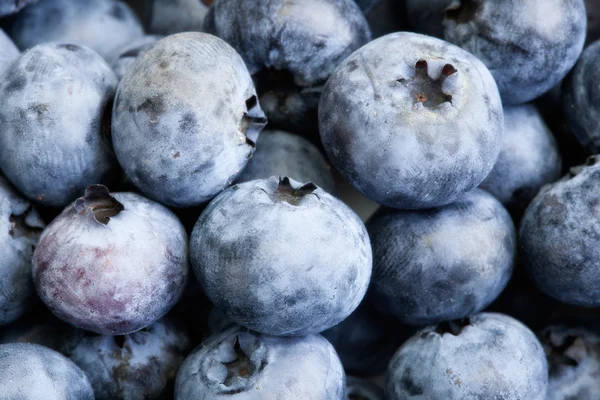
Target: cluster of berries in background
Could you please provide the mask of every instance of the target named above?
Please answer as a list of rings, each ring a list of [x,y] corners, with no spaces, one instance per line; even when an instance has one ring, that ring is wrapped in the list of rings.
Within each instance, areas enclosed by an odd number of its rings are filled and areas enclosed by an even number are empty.
[[[600,1],[571,0],[0,0],[0,399],[353,400],[600,400],[600,155]]]

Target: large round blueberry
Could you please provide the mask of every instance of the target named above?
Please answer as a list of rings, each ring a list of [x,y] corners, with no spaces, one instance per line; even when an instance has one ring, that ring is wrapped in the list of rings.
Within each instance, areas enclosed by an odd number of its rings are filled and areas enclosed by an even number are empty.
[[[11,36],[17,45],[24,50],[42,43],[56,41],[76,44],[91,48],[110,62],[117,56],[116,52],[129,42],[143,35],[143,29],[136,15],[127,4],[118,0],[87,0],[83,1],[63,0],[42,0],[26,8],[17,15],[10,32]]]
[[[0,30],[0,75],[10,64],[14,60],[21,54],[18,49],[12,41],[1,28]]]
[[[108,129],[105,112],[112,100],[117,83],[114,73],[105,61],[93,51],[77,45],[50,43],[40,45],[26,52],[10,65],[0,80],[0,168],[7,178],[28,198],[47,206],[63,207],[77,197],[88,185],[102,182],[110,172],[115,162],[106,133]]]
[[[501,314],[483,313],[461,322],[453,322],[426,328],[417,333],[400,348],[390,363],[386,380],[386,395],[388,400],[407,400],[414,399],[443,400],[492,399],[515,400],[545,400],[548,380],[548,367],[543,349],[536,337],[529,329],[515,319]]]
[[[374,266],[369,292],[369,299],[379,311],[393,315],[405,323],[413,325],[423,325],[463,318],[483,310],[497,297],[509,281],[513,268],[516,250],[516,233],[512,220],[504,208],[494,197],[480,189],[474,189],[452,204],[435,209],[408,211],[382,209],[370,219],[367,225],[373,248]]]
[[[0,17],[16,13],[21,10],[25,7],[40,0],[0,0]]]
[[[119,86],[113,109],[113,141],[117,157],[126,174],[144,193],[166,205],[181,207],[197,205],[208,201],[229,185],[241,171],[253,153],[256,140],[266,121],[257,99],[253,83],[243,61],[233,48],[217,37],[202,33],[184,33],[167,36],[141,55],[124,76]]]
[[[371,273],[372,259],[370,243],[365,227],[356,214],[340,201],[311,183],[301,184],[287,178],[274,177],[268,180],[257,180],[235,185],[222,193],[205,209],[194,228],[190,243],[190,254],[195,273],[210,300],[235,322],[262,333],[278,335],[303,335],[322,331],[335,325],[344,319],[358,306],[365,294]]]
[[[257,142],[257,148],[252,158],[238,178],[237,182],[244,182],[257,179],[265,179],[275,175],[286,176],[300,182],[312,182],[329,193],[335,193],[335,184],[330,167],[324,157],[316,146],[301,136],[281,131],[263,131]]]
[[[523,104],[536,98],[549,90],[561,81],[576,62],[583,48],[586,32],[586,13],[584,0],[508,0],[500,2],[493,0],[448,0],[449,4],[445,11],[444,28],[444,38],[472,53],[488,67],[497,83],[504,104]]]
[[[563,85],[562,102],[564,116],[570,130],[588,154],[595,154],[600,152],[600,128],[597,122],[600,118],[600,72],[597,67],[600,60],[600,40],[585,49],[581,57],[573,70],[568,76]]]
[[[379,38],[356,51],[338,67],[326,84],[319,106],[319,121],[321,138],[328,155],[341,174],[368,198],[391,207],[409,209],[433,207],[450,203],[480,183],[493,167],[500,149],[503,126],[503,112],[499,94],[491,75],[482,63],[464,50],[440,40],[417,34],[401,32]]]
[[[162,39],[162,36],[152,35],[145,35],[129,43],[120,50],[117,56],[111,65],[118,79],[121,80],[125,74],[140,54],[153,46],[158,40]]]
[[[86,375],[71,361],[57,352],[36,344],[5,344],[0,346],[0,396],[4,399],[35,400],[41,399],[56,400],[94,400],[94,393]]]
[[[504,108],[505,131],[502,140],[502,146],[498,159],[491,172],[479,186],[492,194],[517,218],[521,216],[525,209],[543,185],[558,180],[561,175],[562,162],[557,143],[538,111],[533,105],[525,105]]]
[[[546,400],[567,400],[571,399],[584,400],[595,400],[600,392],[600,341],[600,337],[595,333],[584,328],[555,325],[546,328],[539,335],[547,355],[549,370],[548,395]]]
[[[66,208],[43,232],[33,258],[33,278],[39,296],[56,315],[75,326],[101,334],[114,335],[130,333],[146,327],[167,313],[181,296],[187,280],[188,268],[188,244],[185,230],[175,215],[165,207],[132,193],[117,193],[110,195],[104,186],[95,185],[87,188],[85,196]]]
[[[242,400],[261,399],[300,399],[323,400],[346,400],[345,375],[341,364],[332,346],[318,334],[294,338],[284,338],[258,334],[239,327],[234,327],[210,337],[185,360],[179,371],[176,382],[175,400],[220,399]]]
[[[533,281],[541,291],[565,303],[589,307],[600,307],[600,222],[598,193],[600,189],[600,164],[597,156],[591,156],[583,166],[573,167],[568,175],[554,184],[545,186],[529,205],[521,221],[519,242],[522,260],[528,269]]]
[[[86,373],[94,390],[96,400],[170,398],[178,369],[191,349],[190,339],[185,331],[168,319],[162,319],[140,331],[124,336],[91,336],[79,330],[70,338],[67,346],[63,346],[62,352]]]
[[[380,314],[364,301],[352,314],[338,324],[322,333],[324,337],[331,342],[338,354],[347,373],[366,377],[384,374],[391,357],[400,345],[414,333],[414,329],[400,324],[394,319]]]
[[[42,229],[45,225],[37,213],[28,202],[20,197],[2,176],[0,176],[0,306],[0,326],[14,321],[23,314],[34,294],[34,289],[31,277],[31,260],[34,248],[37,244]]]
[[[146,0],[145,24],[149,32],[156,34],[167,35],[184,32],[203,31],[203,26],[205,17],[213,0]]]
[[[215,0],[211,7],[205,21],[205,29],[229,42],[243,57],[251,74],[255,76],[261,104],[271,122],[283,128],[291,128],[295,131],[311,131],[316,124],[316,110],[322,86],[335,68],[355,50],[369,41],[371,37],[368,25],[362,12],[353,0],[311,0],[297,1],[275,0],[271,1],[255,0]]]

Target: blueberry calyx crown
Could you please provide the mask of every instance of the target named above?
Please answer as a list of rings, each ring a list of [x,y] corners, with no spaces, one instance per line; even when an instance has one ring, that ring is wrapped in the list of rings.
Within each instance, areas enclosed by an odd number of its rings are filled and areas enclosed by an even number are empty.
[[[420,103],[427,108],[434,108],[445,102],[452,102],[452,96],[443,90],[443,83],[446,78],[456,73],[457,69],[452,64],[445,64],[442,69],[440,77],[434,80],[428,75],[428,65],[427,61],[422,59],[417,61],[414,67],[415,73],[413,77],[408,79],[400,78],[395,81],[405,86],[408,89],[414,105]]]
[[[425,337],[430,333],[434,333],[442,336],[445,334],[450,334],[454,336],[459,336],[465,327],[471,325],[470,318],[461,319],[450,321],[445,321],[438,324],[432,332],[426,332],[420,336],[423,338]]]
[[[245,101],[247,111],[243,115],[240,123],[239,130],[244,136],[244,142],[254,148],[256,144],[259,134],[266,125],[267,123],[267,119],[258,104],[258,100],[255,94],[253,95]]]
[[[544,337],[546,356],[549,362],[550,370],[550,374],[553,375],[560,366],[564,366],[577,367],[579,364],[578,360],[573,357],[572,354],[582,353],[581,352],[580,348],[585,347],[584,341],[577,336],[569,335],[563,339],[553,340],[552,334],[549,330]]]
[[[236,336],[234,344],[234,350],[238,358],[228,363],[223,362],[222,364],[227,368],[227,376],[223,384],[226,386],[231,386],[233,382],[237,377],[242,378],[246,378],[250,376],[254,373],[255,369],[250,359],[242,349],[239,342],[239,338]]]
[[[278,185],[276,190],[274,194],[275,198],[274,200],[284,201],[292,205],[298,205],[301,199],[305,196],[313,193],[318,187],[314,183],[310,182],[306,183],[300,187],[294,188],[291,183],[289,177],[280,177]]]
[[[459,24],[464,23],[468,23],[473,20],[474,20],[479,8],[476,0],[461,0],[452,2],[446,9],[445,12],[445,20],[452,20]]]
[[[585,163],[582,165],[578,165],[570,168],[569,170],[569,174],[571,177],[575,177],[585,169],[585,167],[592,166],[596,165],[599,159],[597,155],[592,155],[587,158]]]
[[[114,217],[124,210],[124,205],[111,196],[107,187],[103,185],[91,185],[86,189],[84,197],[77,199],[75,203],[75,210],[81,215],[85,213],[89,208],[92,211],[95,221],[104,225],[107,225],[111,217]]]
[[[36,244],[43,229],[38,226],[34,226],[28,223],[28,218],[33,210],[33,206],[29,206],[25,211],[19,214],[11,214],[9,217],[10,226],[9,227],[9,235],[14,238],[26,237]]]

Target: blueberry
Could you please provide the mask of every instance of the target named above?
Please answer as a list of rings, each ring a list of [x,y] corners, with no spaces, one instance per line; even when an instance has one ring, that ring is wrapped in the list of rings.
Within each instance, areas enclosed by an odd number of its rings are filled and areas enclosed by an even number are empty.
[[[567,400],[571,399],[584,400],[592,400],[597,399],[600,389],[600,342],[600,338],[597,334],[582,328],[557,325],[545,328],[539,335],[546,352],[549,366],[548,395],[545,400]]]
[[[372,262],[371,249],[366,230],[359,218],[342,202],[311,183],[301,184],[287,178],[272,177],[268,180],[257,180],[234,185],[215,198],[203,212],[194,228],[190,242],[190,254],[194,271],[208,298],[236,323],[262,333],[277,335],[301,335],[320,332],[333,326],[345,319],[360,303],[366,291],[371,273]]]
[[[128,5],[121,1],[115,0],[89,0],[83,1],[61,0],[42,0],[28,7],[17,15],[10,32],[11,36],[20,49],[27,49],[46,42],[60,42],[71,43],[91,48],[107,60],[110,63],[123,46],[143,35],[143,29],[138,19]]]
[[[341,364],[332,346],[318,334],[294,338],[284,338],[258,334],[238,327],[234,327],[216,335],[211,336],[186,359],[180,369],[176,381],[175,400],[208,399],[216,400],[223,399],[300,399],[323,400],[346,400],[345,375]]]
[[[147,9],[146,7],[145,24],[149,32],[156,34],[167,35],[184,32],[199,31],[203,31],[203,26],[204,20],[212,0],[146,0]]]
[[[493,167],[500,149],[503,126],[502,106],[496,86],[488,70],[473,56],[459,48],[440,40],[413,33],[400,32],[379,38],[356,51],[338,67],[326,84],[320,103],[319,116],[320,132],[324,147],[333,163],[343,176],[368,198],[391,207],[410,209],[434,207],[450,203],[480,183]]]
[[[528,207],[521,222],[519,241],[522,261],[527,268],[533,281],[542,292],[564,303],[588,307],[600,307],[600,257],[599,253],[600,235],[600,218],[596,210],[599,204],[597,193],[600,189],[600,165],[596,156],[591,156],[584,165],[572,168],[569,174],[557,182],[543,187]]]
[[[266,121],[257,99],[253,83],[241,58],[232,47],[220,39],[205,33],[183,33],[166,37],[142,54],[124,76],[119,86],[113,109],[113,142],[116,154],[125,172],[137,187],[149,196],[169,206],[186,207],[205,203],[229,185],[241,171],[254,151],[255,143]]]
[[[489,68],[497,83],[504,104],[523,104],[536,98],[549,90],[561,81],[576,62],[583,48],[586,32],[586,12],[583,0],[547,0],[542,3],[537,0],[513,0],[500,2],[488,0],[453,0],[445,11],[444,28],[444,38],[474,54]]]
[[[515,319],[501,314],[482,313],[462,322],[456,321],[426,328],[417,333],[399,349],[390,363],[386,380],[386,395],[388,400],[411,399],[446,400],[470,399],[545,400],[548,380],[548,368],[544,352],[540,343],[531,331]]]
[[[21,55],[4,73],[0,82],[0,168],[8,179],[28,198],[47,206],[62,207],[75,199],[88,185],[104,181],[113,168],[115,161],[105,132],[109,129],[106,112],[109,108],[117,83],[114,73],[105,61],[93,51],[77,45],[50,43],[37,46]]]
[[[43,232],[33,258],[33,278],[39,296],[57,316],[77,327],[101,334],[116,335],[134,332],[148,326],[168,312],[180,297],[184,289],[188,272],[188,245],[185,230],[174,214],[166,208],[139,195],[131,193],[117,193],[110,195],[105,186],[95,185],[87,188],[85,196],[66,208]]]
[[[243,57],[251,74],[257,74],[257,90],[269,120],[287,129],[306,130],[306,125],[317,125],[315,113],[322,86],[334,69],[355,50],[369,41],[371,37],[368,25],[362,12],[353,0],[310,0],[299,2],[291,2],[284,0],[265,1],[261,0],[214,0],[205,21],[205,30],[222,38],[233,46]]]
[[[33,250],[37,244],[42,229],[45,225],[36,211],[28,202],[20,197],[2,176],[0,176],[0,252],[1,256],[0,261],[0,326],[13,322],[23,314],[34,295],[34,289],[31,277],[31,261]]]
[[[178,325],[168,319],[162,319],[142,330],[125,336],[91,336],[80,330],[76,334],[70,341],[69,346],[63,347],[63,353],[82,369],[87,375],[94,390],[96,400],[125,399],[145,399],[167,397],[171,394],[178,369],[191,349],[190,337]]]
[[[384,390],[374,383],[367,380],[355,377],[349,376],[347,378],[347,394],[349,400],[385,400]]]
[[[145,35],[129,43],[120,50],[118,55],[111,65],[118,79],[121,80],[127,71],[140,54],[153,46],[158,40],[162,39],[162,36],[152,35]]]
[[[374,376],[384,374],[391,357],[400,345],[413,334],[414,330],[398,323],[394,320],[379,313],[367,304],[363,302],[351,315],[335,326],[321,333],[335,348],[347,373],[359,376]]]
[[[72,362],[57,352],[36,344],[5,344],[0,346],[0,396],[5,399],[33,400],[42,399],[87,400],[94,400],[94,393],[86,375]]]
[[[373,275],[369,290],[369,299],[379,311],[395,316],[402,322],[413,325],[423,325],[463,318],[483,310],[497,297],[509,281],[513,268],[516,250],[516,233],[512,220],[504,208],[494,197],[480,189],[474,189],[452,204],[435,209],[409,211],[382,209],[371,218],[367,224],[373,247],[374,261]]]
[[[562,94],[562,100],[563,112],[569,129],[588,154],[595,154],[600,152],[600,128],[597,123],[600,116],[600,74],[596,67],[600,59],[600,40],[586,48],[575,67],[564,82]]]
[[[25,7],[40,0],[0,0],[0,18],[4,16],[10,15],[16,13],[21,10]]]
[[[330,167],[318,148],[307,140],[300,136],[281,131],[263,131],[257,142],[257,149],[246,167],[237,179],[238,183],[252,180],[269,178],[276,175],[287,176],[301,182],[313,182],[329,193],[335,193],[335,184]]]
[[[536,108],[532,105],[521,106],[504,108],[505,131],[502,140],[502,145],[499,157],[493,169],[480,186],[500,200],[513,216],[518,219],[543,185],[557,180],[561,177],[562,165],[561,158],[557,144],[550,130],[544,122]]]
[[[20,53],[18,49],[12,41],[1,28],[0,31],[0,76],[4,70],[7,69],[12,61],[19,57]]]

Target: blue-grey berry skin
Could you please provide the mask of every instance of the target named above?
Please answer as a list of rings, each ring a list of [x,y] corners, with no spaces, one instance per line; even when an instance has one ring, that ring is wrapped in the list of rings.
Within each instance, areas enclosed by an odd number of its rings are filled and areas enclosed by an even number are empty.
[[[449,326],[428,327],[417,333],[399,349],[390,363],[387,374],[385,392],[388,400],[470,400],[474,399],[497,400],[545,400],[548,381],[548,366],[542,346],[534,334],[526,327],[515,319],[501,314],[489,313],[481,313],[461,323],[450,323]]]
[[[237,179],[238,183],[258,179],[265,179],[276,175],[287,176],[299,182],[312,182],[330,194],[335,194],[335,184],[331,169],[326,160],[317,147],[301,136],[281,131],[263,131],[257,142],[257,149],[245,168]]]
[[[414,333],[414,329],[400,324],[395,319],[382,315],[364,301],[353,313],[334,327],[322,332],[322,334],[335,348],[347,373],[359,376],[368,377],[384,374],[391,358],[400,345]]]
[[[118,53],[118,55],[111,65],[118,79],[121,80],[127,71],[133,64],[139,55],[153,46],[158,41],[164,37],[156,35],[145,35],[124,46]]]
[[[59,353],[39,345],[31,344],[5,344],[0,346],[0,397],[4,399],[35,400],[41,399],[48,400],[94,400],[94,394],[89,381],[84,372],[71,361]]]
[[[492,76],[482,63],[469,53],[442,40],[407,32],[399,32],[379,38],[356,51],[339,66],[327,82],[319,105],[319,128],[324,147],[333,163],[343,176],[368,198],[386,206],[405,209],[430,208],[450,203],[481,182],[491,170],[499,153],[503,128],[503,113],[499,94]]]
[[[39,0],[0,0],[0,17],[1,17],[17,13],[25,7],[38,1]]]
[[[45,225],[35,209],[14,190],[4,178],[0,175],[0,255],[0,315],[0,326],[13,322],[25,312],[30,302],[34,297],[34,289],[31,277],[31,258],[41,232]]]
[[[9,37],[6,34],[1,28],[0,30],[0,75],[9,66],[11,62],[18,58],[20,54],[19,50]]]
[[[252,155],[258,135],[267,122],[258,102],[253,82],[241,57],[226,42],[210,34],[189,32],[169,36],[161,40],[139,57],[122,79],[117,92],[113,109],[112,134],[116,155],[126,174],[141,191],[164,204],[175,207],[188,207],[205,203],[231,184]]]
[[[494,195],[509,211],[515,217],[520,217],[528,205],[543,185],[554,182],[561,177],[562,169],[562,161],[558,146],[550,130],[543,120],[541,116],[533,104],[513,107],[504,107],[505,130],[502,139],[502,145],[499,156],[491,172],[480,185],[481,188]]]
[[[133,193],[115,193],[111,195],[104,186],[94,185],[87,189],[85,195],[68,207],[46,227],[34,252],[32,274],[38,295],[55,315],[74,326],[104,335],[121,335],[137,331],[153,323],[167,313],[181,297],[187,281],[188,267],[188,247],[187,234],[176,216],[164,206]]]
[[[241,55],[247,63],[249,71],[253,74],[264,68],[272,68],[278,70],[286,70],[291,73],[296,84],[303,87],[308,87],[324,82],[338,65],[355,50],[370,40],[369,28],[363,14],[353,0],[310,0],[301,2],[249,0],[215,0],[211,7],[205,21],[205,30],[222,38],[233,46]]]
[[[347,393],[349,400],[385,400],[385,397],[383,389],[374,383],[365,379],[360,378],[351,376],[347,376],[346,384],[347,386]]]
[[[95,52],[87,48],[71,44],[46,43],[35,47],[24,53],[8,67],[0,80],[0,168],[6,177],[28,198],[46,206],[63,207],[77,197],[89,185],[103,182],[108,176],[116,163],[106,131],[109,127],[104,119],[106,110],[114,96],[117,80],[109,65]]]
[[[146,0],[145,23],[148,31],[154,34],[167,35],[185,32],[193,32],[203,31],[203,26],[205,17],[208,12],[211,0]]]
[[[287,178],[273,177],[271,179],[257,180],[234,185],[215,198],[203,212],[194,228],[190,242],[190,254],[194,271],[208,298],[236,323],[259,332],[275,335],[304,335],[323,331],[342,321],[358,306],[365,294],[371,274],[372,262],[371,247],[365,227],[356,214],[342,202],[311,183],[301,184]]]
[[[242,400],[277,399],[296,400],[346,400],[345,374],[333,347],[321,335],[309,335],[301,337],[285,338],[260,334],[238,327],[234,327],[210,337],[191,353],[180,368],[176,381],[175,392],[175,400],[219,400],[223,399]]]
[[[404,323],[412,325],[424,325],[463,318],[483,310],[497,297],[509,281],[514,265],[517,241],[515,229],[510,215],[494,197],[483,190],[475,189],[450,205],[434,209],[411,211],[382,209],[369,220],[367,227],[372,242],[374,258],[373,276],[369,287],[369,300],[379,311],[396,317]]]
[[[135,14],[127,4],[118,0],[89,0],[83,1],[61,0],[42,0],[28,7],[18,14],[11,28],[10,34],[17,45],[22,51],[42,43],[54,41],[75,44],[91,48],[108,61],[112,62],[118,51],[125,45],[143,35],[143,29],[140,22]]]
[[[569,129],[588,154],[595,154],[600,152],[600,128],[597,123],[600,116],[600,73],[596,67],[600,59],[600,41],[596,41],[585,49],[575,67],[564,82],[562,92],[562,108]]]
[[[125,400],[171,398],[174,382],[179,368],[191,349],[191,342],[186,332],[168,319],[162,319],[142,330],[125,336],[91,336],[78,329],[61,351],[86,373],[94,390],[96,400],[104,400],[121,399]]]
[[[584,45],[586,32],[586,14],[584,0],[549,0],[542,2],[535,0],[508,0],[501,3],[491,0],[453,0],[445,11],[444,28],[444,38],[472,53],[486,65],[495,78],[504,105],[516,105],[528,102],[542,95],[561,81],[578,60]]]
[[[548,395],[545,400],[596,400],[600,391],[600,341],[600,337],[595,333],[584,328],[559,325],[555,325],[545,328],[539,335],[547,356],[549,367]]]
[[[597,194],[600,189],[600,167],[597,156],[591,156],[583,166],[573,167],[567,175],[557,182],[543,187],[528,207],[521,221],[519,236],[520,258],[528,270],[533,281],[542,292],[564,303],[588,307],[600,307],[600,258],[599,254],[600,236],[600,218],[597,212],[599,202]]]

